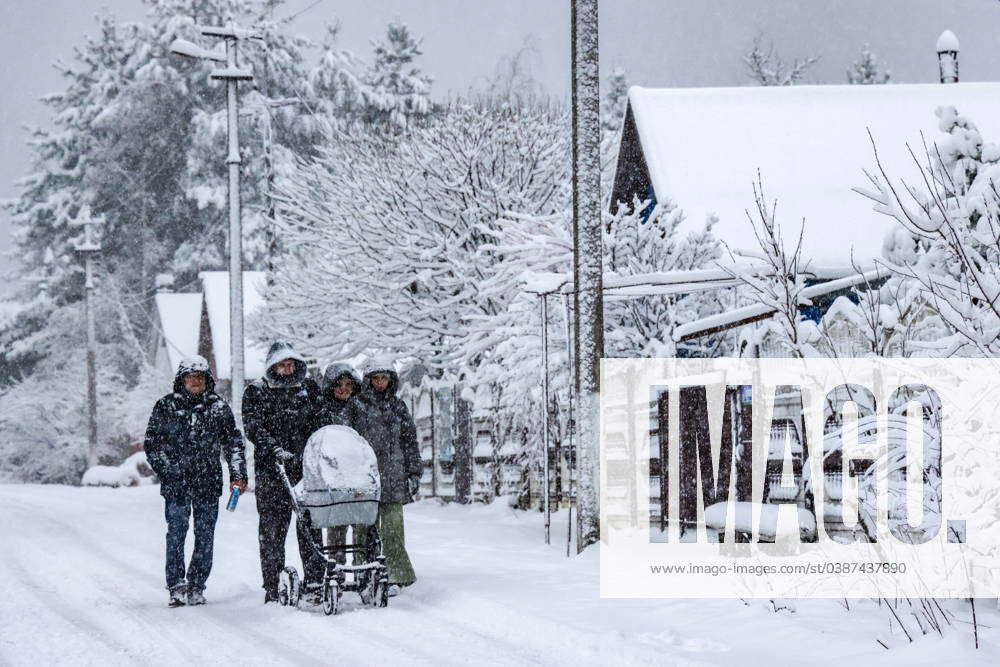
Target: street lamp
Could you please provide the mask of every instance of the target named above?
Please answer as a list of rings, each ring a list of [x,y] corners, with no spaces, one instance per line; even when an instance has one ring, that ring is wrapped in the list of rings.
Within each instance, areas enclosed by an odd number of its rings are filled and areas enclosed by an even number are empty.
[[[231,383],[231,400],[233,412],[238,425],[242,427],[242,398],[244,386],[244,376],[242,238],[240,191],[240,156],[238,130],[238,82],[253,80],[252,70],[239,68],[237,57],[238,41],[248,39],[262,39],[261,35],[254,31],[240,27],[231,21],[224,27],[194,26],[203,36],[221,38],[225,41],[225,54],[202,48],[184,39],[175,39],[169,49],[176,55],[225,63],[225,67],[212,71],[211,79],[225,80],[227,85],[228,139],[228,152],[226,160],[228,166],[230,239],[229,248]]]
[[[92,236],[92,228],[103,221],[92,217],[89,206],[83,205],[71,225],[84,227],[84,239],[74,247],[85,259],[85,302],[87,346],[86,355],[88,395],[88,448],[87,463],[89,469],[97,464],[97,401],[96,378],[96,332],[93,293],[94,287],[93,256],[101,250],[101,245]]]
[[[959,41],[955,34],[950,30],[945,30],[939,37],[936,44],[936,49],[939,60],[940,83],[957,83],[959,80],[959,68],[958,63]]]

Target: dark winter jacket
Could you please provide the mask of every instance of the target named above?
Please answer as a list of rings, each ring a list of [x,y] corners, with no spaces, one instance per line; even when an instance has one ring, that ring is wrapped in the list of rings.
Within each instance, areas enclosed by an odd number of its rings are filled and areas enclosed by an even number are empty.
[[[366,439],[376,453],[381,478],[382,502],[408,503],[411,499],[407,480],[412,477],[419,479],[423,470],[417,439],[415,424],[409,411],[403,400],[396,396],[398,385],[398,376],[391,363],[383,361],[369,364],[364,375],[361,393],[349,402],[349,424]],[[383,392],[376,391],[371,384],[371,376],[377,372],[389,373],[391,379],[388,388]]]
[[[175,377],[173,392],[161,398],[155,405],[147,426],[144,447],[150,465],[161,481],[160,492],[165,498],[203,502],[218,498],[223,493],[223,477],[219,454],[227,460],[231,481],[247,481],[247,476],[243,438],[236,426],[233,414],[229,406],[215,391],[215,382],[208,364],[202,357],[195,356],[184,359],[180,364]],[[205,391],[197,396],[185,390],[183,375],[197,370],[205,374],[207,382]]]
[[[316,420],[311,430],[314,431],[323,426],[330,425],[350,425],[348,412],[349,406],[356,394],[360,391],[362,383],[354,370],[349,364],[341,363],[331,363],[324,371],[321,388],[321,398],[318,404]],[[348,377],[354,382],[355,391],[351,398],[343,401],[334,396],[333,388],[337,381],[344,377]]]
[[[247,437],[254,445],[255,477],[258,486],[281,484],[275,464],[280,460],[274,455],[277,448],[293,453],[293,458],[283,463],[292,484],[298,483],[302,475],[302,454],[311,431],[319,394],[318,385],[306,376],[306,362],[290,344],[278,342],[272,345],[266,360],[266,371],[264,377],[247,387],[243,401],[243,417]],[[278,376],[274,369],[276,363],[290,358],[296,362],[295,372],[288,376]]]

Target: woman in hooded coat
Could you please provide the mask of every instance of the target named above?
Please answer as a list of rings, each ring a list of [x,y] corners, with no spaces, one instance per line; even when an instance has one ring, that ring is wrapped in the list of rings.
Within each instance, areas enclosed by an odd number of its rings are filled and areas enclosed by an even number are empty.
[[[349,403],[348,412],[350,425],[367,440],[376,454],[381,480],[381,498],[378,521],[391,584],[405,587],[415,582],[416,578],[410,559],[405,549],[403,511],[403,505],[410,502],[418,491],[423,468],[417,441],[415,424],[405,402],[396,395],[399,382],[392,360],[376,359],[366,365],[360,394]],[[355,542],[362,544],[365,537],[356,531]]]
[[[351,400],[360,389],[361,381],[353,367],[345,363],[334,362],[328,365],[323,374],[320,397],[315,420],[311,428],[312,433],[325,425],[349,425],[348,410]],[[327,545],[347,545],[347,526],[339,526],[326,529]],[[346,563],[345,552],[338,552],[335,558],[342,564]]]

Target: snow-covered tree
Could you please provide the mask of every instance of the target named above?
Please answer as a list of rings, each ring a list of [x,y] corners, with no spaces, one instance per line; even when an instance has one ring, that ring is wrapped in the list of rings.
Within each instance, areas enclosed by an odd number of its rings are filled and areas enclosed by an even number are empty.
[[[603,200],[607,202],[613,187],[614,171],[617,163],[622,127],[628,104],[628,83],[625,70],[618,68],[613,71],[607,80],[607,89],[601,103],[601,161]]]
[[[77,484],[86,466],[87,441],[86,346],[82,301],[53,310],[46,326],[18,344],[30,346],[43,360],[32,373],[13,382],[0,391],[0,472],[11,478],[27,482]],[[153,402],[171,389],[148,364],[145,347],[139,341],[140,332],[130,323],[120,283],[113,275],[102,272],[97,276],[102,288],[96,292],[98,417],[99,444],[98,455],[102,461],[118,463],[129,453],[130,446],[141,441]]]
[[[887,263],[895,273],[919,285],[923,299],[940,317],[946,328],[936,340],[924,340],[920,344],[927,352],[944,356],[996,356],[1000,351],[1000,195],[1000,146],[984,140],[975,124],[950,105],[936,109],[941,131],[947,136],[924,149],[924,187],[893,182],[892,174],[887,174],[875,152],[877,171],[868,175],[872,188],[857,190],[874,201],[876,211],[890,216],[900,223],[905,234],[893,234],[894,252]]]
[[[850,84],[868,85],[873,84],[887,84],[891,77],[891,72],[883,68],[876,55],[871,52],[869,45],[865,44],[857,61],[853,63],[847,71],[847,79]]]
[[[66,87],[44,99],[52,112],[51,129],[32,129],[33,165],[17,196],[4,205],[13,222],[15,251],[21,259],[17,313],[0,326],[4,378],[16,381],[14,395],[29,407],[32,395],[48,386],[42,380],[25,384],[34,372],[54,383],[69,362],[82,361],[46,341],[61,334],[54,327],[80,316],[83,282],[79,259],[72,248],[83,232],[73,223],[84,203],[103,219],[102,252],[97,262],[105,276],[99,294],[113,280],[122,293],[121,304],[141,346],[148,346],[155,274],[168,270],[178,274],[178,285],[188,285],[200,270],[224,267],[227,254],[225,227],[227,196],[225,85],[208,78],[214,64],[170,55],[167,46],[177,36],[212,47],[194,26],[223,24],[231,17],[262,32],[264,41],[243,41],[239,60],[256,73],[252,90],[244,85],[240,128],[243,151],[244,256],[247,268],[262,267],[272,245],[268,242],[270,181],[293,164],[296,155],[309,155],[325,123],[323,114],[338,115],[354,101],[345,95],[330,100],[338,80],[348,87],[348,56],[322,58],[309,75],[305,54],[309,40],[286,35],[284,24],[271,18],[282,0],[150,0],[147,20],[122,24],[106,13],[97,17],[97,34],[76,49],[72,62],[58,64]],[[99,373],[99,390],[139,391],[144,379],[140,363],[135,359],[114,381]],[[83,400],[85,382],[58,383],[71,401]],[[49,290],[42,296],[37,280],[44,280]]]
[[[413,63],[422,53],[420,41],[413,36],[406,25],[397,22],[389,23],[385,40],[374,43],[374,60],[365,78],[365,83],[368,87],[367,114],[369,122],[397,130],[408,127],[413,121],[427,117],[431,111],[430,89],[433,81],[432,77],[423,73]]]
[[[804,222],[795,243],[791,249],[785,245],[785,240],[776,218],[776,203],[767,200],[760,175],[754,186],[754,210],[746,213],[758,242],[759,251],[742,251],[741,255],[757,260],[763,270],[736,268],[727,270],[742,283],[742,289],[750,303],[759,305],[775,314],[744,333],[744,343],[761,343],[767,337],[771,337],[783,356],[812,357],[822,355],[816,347],[821,337],[816,325],[801,314],[800,307],[809,303],[803,294],[808,266],[801,256],[802,237],[805,227]]]
[[[672,201],[660,203],[647,215],[649,203],[637,201],[629,205],[622,205],[615,214],[605,213],[604,269],[617,275],[633,275],[672,271],[685,271],[712,267],[722,254],[721,245],[710,230],[715,219],[709,219],[701,231],[681,237],[679,227],[685,218],[682,212]],[[632,299],[608,301],[605,305],[606,335],[606,356],[635,357],[674,357],[677,353],[672,336],[675,325],[704,316],[714,306],[706,303],[704,294],[683,295],[650,295]],[[720,294],[712,294],[709,299],[721,310]],[[718,346],[717,338],[703,344]]]
[[[767,47],[763,46],[764,39],[763,35],[759,34],[754,38],[751,48],[743,55],[742,60],[748,74],[753,81],[762,86],[785,86],[800,83],[814,64],[820,60],[819,56],[811,55],[801,59],[795,59],[790,64],[784,61],[775,50],[773,43],[769,43]]]
[[[337,43],[340,29],[339,23],[328,27],[318,62],[309,72],[309,82],[312,94],[316,101],[316,110],[319,117],[336,123],[341,127],[350,125],[360,119],[368,102],[371,92],[359,73],[362,69],[363,65],[353,53],[339,47]]]
[[[498,312],[505,304],[481,296],[480,285],[494,261],[479,252],[508,210],[530,215],[554,213],[567,206],[568,154],[565,114],[553,110],[460,104],[403,136],[386,138],[374,133],[336,133],[317,160],[300,164],[293,177],[281,183],[280,219],[289,255],[276,272],[269,327],[281,329],[315,351],[342,357],[375,347],[420,359],[432,369],[458,373],[477,364],[464,356],[473,318]]]

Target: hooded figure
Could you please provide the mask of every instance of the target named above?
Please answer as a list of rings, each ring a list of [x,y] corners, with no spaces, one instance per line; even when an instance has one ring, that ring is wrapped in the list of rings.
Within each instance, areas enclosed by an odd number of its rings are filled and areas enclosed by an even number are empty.
[[[215,523],[218,515],[218,500],[223,490],[223,476],[220,455],[227,461],[231,486],[245,489],[247,479],[243,438],[236,426],[231,408],[215,391],[215,381],[207,361],[198,355],[181,360],[175,377],[173,392],[161,398],[155,405],[148,423],[144,445],[148,462],[161,481],[160,492],[165,500],[165,514],[168,526],[166,541],[166,580],[171,606],[204,603],[203,591],[212,566]],[[194,515],[195,543],[193,557],[185,574],[184,545],[190,517]]]
[[[403,505],[410,502],[418,490],[423,468],[417,441],[415,424],[404,401],[396,396],[399,380],[392,360],[375,358],[366,365],[360,394],[350,403],[348,411],[350,425],[369,442],[376,454],[381,478],[381,497],[379,517],[380,532],[389,570],[390,582],[402,586],[412,584],[416,578],[405,547],[403,527]],[[355,543],[363,543],[364,536],[355,534]]]
[[[319,392],[316,383],[306,376],[306,361],[289,342],[275,342],[268,352],[264,377],[248,386],[244,395],[243,412],[247,436],[254,445],[256,500],[259,516],[259,545],[265,602],[277,601],[278,580],[285,563],[284,544],[293,511],[293,504],[276,465],[282,464],[291,484],[296,484],[302,478],[302,454],[312,429]],[[321,533],[298,521],[296,529],[306,588],[314,589],[321,584],[324,563],[312,548],[311,540],[321,545]]]
[[[361,381],[353,367],[347,363],[334,362],[327,366],[323,375],[321,387],[321,395],[314,422],[311,429],[313,433],[324,426],[335,425],[349,425],[348,409],[353,398],[361,388]],[[326,529],[327,546],[347,546],[347,526],[338,526]],[[342,564],[346,563],[346,551],[337,549],[335,559]]]
[[[361,390],[361,380],[351,365],[344,363],[336,362],[328,365],[324,371],[321,392],[321,401],[322,411],[328,418],[327,422],[321,425],[340,424],[346,424],[348,402]],[[345,384],[350,384],[351,388],[348,394]]]

